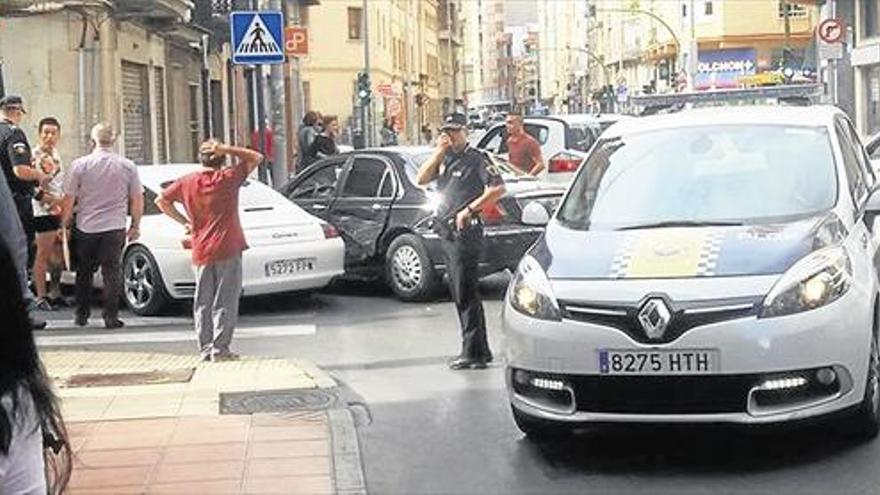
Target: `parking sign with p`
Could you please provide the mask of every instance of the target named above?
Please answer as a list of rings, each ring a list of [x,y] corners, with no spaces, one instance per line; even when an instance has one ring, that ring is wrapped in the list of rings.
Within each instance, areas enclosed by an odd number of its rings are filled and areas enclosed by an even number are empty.
[[[285,30],[285,52],[287,56],[291,56],[300,57],[308,55],[308,30],[304,27],[287,27]]]

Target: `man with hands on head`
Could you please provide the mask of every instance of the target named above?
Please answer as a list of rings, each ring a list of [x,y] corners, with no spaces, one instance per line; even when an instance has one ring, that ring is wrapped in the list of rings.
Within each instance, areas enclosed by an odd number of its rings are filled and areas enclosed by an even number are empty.
[[[505,188],[501,176],[483,152],[470,147],[467,138],[467,117],[461,113],[447,116],[441,129],[436,151],[420,168],[417,180],[419,185],[425,185],[436,180],[438,191],[442,194],[443,200],[436,214],[435,222],[454,223],[443,227],[447,235],[441,235],[451,293],[458,313],[462,334],[462,349],[460,355],[448,362],[450,369],[483,369],[494,359],[488,345],[484,311],[478,288],[479,275],[478,270],[483,247],[484,234],[480,211],[487,205],[495,202],[504,194]]]
[[[242,286],[242,253],[247,247],[239,216],[239,191],[249,176],[263,160],[263,155],[250,149],[228,146],[212,139],[202,143],[200,150],[202,169],[182,177],[167,187],[155,201],[161,211],[182,225],[192,237],[192,259],[196,280],[196,289],[193,302],[194,322],[202,359],[206,361],[233,360],[239,358],[230,348],[237,317]],[[227,166],[227,155],[238,160],[231,167]],[[176,208],[174,203],[182,203],[186,212],[186,216]]]

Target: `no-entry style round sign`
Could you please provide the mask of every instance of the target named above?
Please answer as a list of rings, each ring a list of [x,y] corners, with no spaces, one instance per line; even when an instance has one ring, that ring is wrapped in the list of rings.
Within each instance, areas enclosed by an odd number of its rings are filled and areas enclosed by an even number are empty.
[[[831,44],[842,41],[845,31],[845,29],[843,21],[839,19],[826,19],[820,23],[817,29],[818,31],[818,35],[823,42]]]

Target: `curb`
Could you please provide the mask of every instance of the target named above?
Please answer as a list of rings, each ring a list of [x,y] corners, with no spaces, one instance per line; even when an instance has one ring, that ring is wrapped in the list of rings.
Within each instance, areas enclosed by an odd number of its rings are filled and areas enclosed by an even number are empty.
[[[326,411],[330,426],[334,485],[336,494],[341,495],[366,495],[367,491],[358,436],[353,416],[348,409],[333,409]]]

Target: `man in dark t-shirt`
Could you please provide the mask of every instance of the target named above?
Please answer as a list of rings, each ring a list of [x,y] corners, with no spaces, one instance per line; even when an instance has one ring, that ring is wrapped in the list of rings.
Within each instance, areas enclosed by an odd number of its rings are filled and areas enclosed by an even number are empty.
[[[437,150],[421,167],[418,174],[418,184],[425,185],[436,180],[438,190],[444,199],[436,214],[435,221],[452,223],[448,229],[450,235],[441,240],[445,257],[451,292],[459,315],[462,334],[462,352],[448,364],[453,369],[483,369],[493,358],[487,340],[484,311],[478,289],[478,269],[483,247],[483,228],[479,213],[483,207],[498,200],[505,192],[504,183],[499,173],[482,152],[470,147],[467,140],[467,117],[462,114],[451,114],[446,120],[440,131]]]

